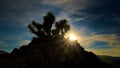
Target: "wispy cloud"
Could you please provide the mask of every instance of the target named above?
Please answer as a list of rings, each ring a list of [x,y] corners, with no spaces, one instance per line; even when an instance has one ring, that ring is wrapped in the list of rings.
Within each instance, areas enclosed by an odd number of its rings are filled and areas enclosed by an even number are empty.
[[[3,46],[8,45],[4,42],[6,41],[0,41],[0,46]]]
[[[85,47],[86,50],[91,51],[98,55],[103,55],[116,56],[120,56],[120,53],[118,53],[120,50],[120,45],[119,40],[120,42],[120,36],[119,35],[115,33],[110,34],[106,33],[108,34],[104,33],[106,34],[100,34],[96,32],[92,32],[86,35],[86,33],[90,30],[88,28],[84,27],[77,28],[74,26],[72,26],[72,28],[71,32],[72,32],[76,35],[78,40],[79,40],[81,45],[84,47]],[[97,45],[95,45],[101,48],[95,48],[97,47],[92,48],[88,48],[94,45],[93,44],[97,42],[103,42],[107,44],[103,45],[105,44],[101,45],[103,44]],[[97,17],[97,18],[101,17],[104,15],[100,15],[98,16]],[[70,20],[72,20],[71,18]]]
[[[31,41],[32,40],[21,40],[20,43],[21,47],[23,45],[28,45]]]
[[[113,20],[120,23],[120,16],[116,14],[113,14]]]
[[[98,55],[105,55],[118,57],[120,56],[120,48],[112,48],[110,49],[88,49],[86,50],[91,51]]]
[[[66,5],[70,6],[74,6],[78,7],[79,6],[79,8],[84,6],[85,8],[86,6],[89,7],[93,5],[97,5],[102,3],[106,1],[101,0],[101,1],[96,0],[98,1],[94,0],[43,0],[42,3],[45,4],[57,6],[68,6]],[[76,6],[77,4],[78,6]]]
[[[88,46],[93,44],[93,43],[97,41],[106,42],[110,45],[111,45],[111,46],[115,44],[113,43],[119,43],[119,42],[118,38],[120,37],[115,34],[96,34],[94,35],[86,36],[82,39],[84,40],[80,42],[84,44],[82,45],[88,45]]]
[[[72,25],[77,22],[78,23],[80,21],[86,20],[87,19],[93,16],[86,13],[83,13],[82,16],[81,15],[82,11],[81,13],[79,12],[80,13],[76,15],[81,16],[81,17],[76,17],[73,15],[77,13],[76,12],[78,13],[78,11],[71,12],[71,10],[69,11],[68,9],[67,11],[64,9],[57,15],[56,20],[57,21],[64,19],[67,19],[68,20],[68,24],[69,23]]]
[[[42,3],[45,4],[53,5],[58,6],[65,5],[71,3],[75,2],[73,1],[75,0],[43,0]]]

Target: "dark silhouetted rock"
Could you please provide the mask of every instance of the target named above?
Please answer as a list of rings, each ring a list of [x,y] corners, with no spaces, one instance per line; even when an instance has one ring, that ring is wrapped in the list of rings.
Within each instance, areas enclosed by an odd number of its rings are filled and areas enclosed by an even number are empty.
[[[0,55],[4,54],[8,54],[8,52],[1,50],[0,51]]]
[[[98,59],[96,55],[91,52],[89,52],[85,51],[83,47],[81,47],[79,43],[77,41],[73,41],[72,43],[72,40],[70,45],[70,41],[68,39],[60,38],[56,38],[46,39],[42,40],[38,38],[34,39],[28,44],[29,45],[23,46],[18,49],[15,48],[12,52],[12,53],[6,56],[10,56],[6,58],[7,57],[2,57],[2,59],[0,63],[1,64],[3,65],[0,65],[0,68],[34,68],[32,67],[39,68],[102,68],[106,66]]]

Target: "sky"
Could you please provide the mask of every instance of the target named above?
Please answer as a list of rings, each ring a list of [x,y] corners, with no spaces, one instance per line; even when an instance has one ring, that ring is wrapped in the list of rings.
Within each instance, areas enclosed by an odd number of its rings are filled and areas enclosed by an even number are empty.
[[[91,51],[97,55],[102,55],[115,56],[120,57],[120,6],[120,1],[118,0],[1,0],[0,3],[0,50],[4,50],[10,52],[15,48],[18,48],[23,45],[26,45],[32,40],[33,34],[28,31],[27,25],[29,24],[34,20],[39,23],[42,23],[43,21],[43,16],[45,16],[48,11],[53,12],[53,13],[56,17],[56,21],[58,21],[62,19],[67,19],[69,24],[71,25],[71,32],[72,32],[77,36],[80,43],[87,51]]]

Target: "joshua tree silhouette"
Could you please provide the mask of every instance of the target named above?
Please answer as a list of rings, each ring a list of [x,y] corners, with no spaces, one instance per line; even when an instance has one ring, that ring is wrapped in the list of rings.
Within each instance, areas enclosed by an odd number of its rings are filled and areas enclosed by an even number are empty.
[[[39,24],[37,23],[38,22],[32,21],[32,23],[28,25],[28,27],[32,33],[33,33],[39,37],[39,38],[43,38],[47,36],[47,37],[51,37],[51,33],[52,34],[52,37],[56,37],[60,36],[64,37],[65,33],[69,30],[70,30],[70,25],[67,24],[68,21],[66,19],[60,20],[60,21],[55,23],[55,29],[52,30],[52,32],[51,32],[52,24],[53,26],[55,19],[55,15],[54,17],[53,13],[49,12],[45,15],[47,16],[44,16],[44,20],[43,24]]]
[[[33,33],[40,37],[42,33],[41,28],[42,30],[42,25],[37,23],[34,21],[32,21],[32,24],[29,24],[28,27],[32,33]],[[36,29],[38,30],[35,30]]]
[[[54,13],[48,12],[46,17],[45,15],[44,18],[43,28],[48,36],[51,36],[51,30],[52,24],[53,24],[55,20],[55,16],[52,14]]]
[[[65,19],[64,19],[60,21],[61,33],[61,34],[63,37],[65,33],[69,30],[70,30],[70,25],[67,24],[68,21]]]
[[[67,24],[67,20],[65,19],[64,19],[60,21],[55,23],[56,30],[57,34],[61,34],[62,37],[64,37],[65,33],[70,30],[70,25]]]

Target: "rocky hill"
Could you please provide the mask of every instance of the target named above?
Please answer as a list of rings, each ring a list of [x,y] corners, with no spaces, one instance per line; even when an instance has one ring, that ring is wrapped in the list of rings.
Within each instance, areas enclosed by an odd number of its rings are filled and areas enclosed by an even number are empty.
[[[8,52],[1,50],[0,51],[0,55],[5,54],[9,53]]]
[[[102,68],[106,66],[106,65],[99,60],[96,55],[91,52],[89,52],[85,51],[83,47],[81,47],[79,43],[76,41],[70,41],[67,39],[62,38],[58,38],[42,39],[37,38],[35,39],[34,39],[27,45],[20,47],[19,49],[15,48],[12,52],[13,53],[1,55],[0,58],[0,68]]]
[[[104,55],[98,55],[98,58],[103,62],[106,64],[107,64],[115,68],[120,68],[120,57],[115,57]]]

